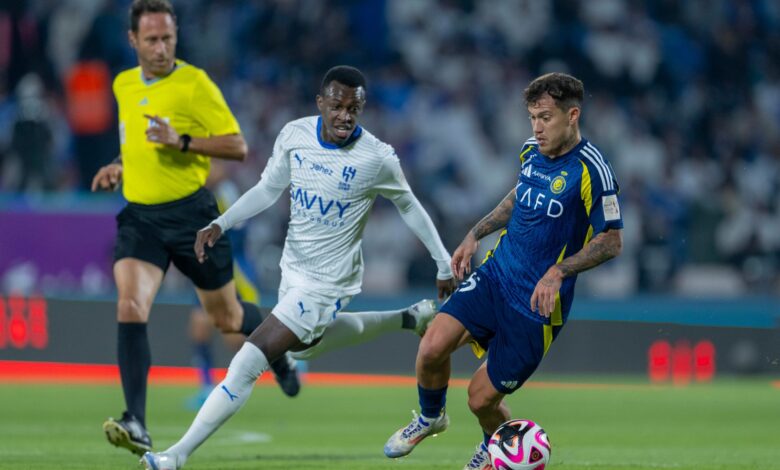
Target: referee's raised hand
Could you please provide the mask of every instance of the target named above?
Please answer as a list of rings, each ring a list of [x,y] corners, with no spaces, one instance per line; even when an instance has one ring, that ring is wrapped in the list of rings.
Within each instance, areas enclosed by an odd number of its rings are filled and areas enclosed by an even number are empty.
[[[174,147],[178,148],[180,144],[180,136],[173,127],[159,116],[144,114],[144,117],[152,121],[154,125],[148,127],[146,130],[147,141],[162,144],[170,147]]]
[[[218,224],[211,224],[210,225],[198,231],[196,236],[196,240],[194,245],[194,249],[198,262],[203,263],[207,258],[205,251],[205,246],[207,243],[209,247],[213,247],[216,242],[222,235],[222,230]]]

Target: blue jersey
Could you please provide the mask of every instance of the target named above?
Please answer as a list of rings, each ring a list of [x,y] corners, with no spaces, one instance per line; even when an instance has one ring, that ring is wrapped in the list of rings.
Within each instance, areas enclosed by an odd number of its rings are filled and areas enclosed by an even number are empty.
[[[617,196],[619,189],[612,168],[596,147],[584,139],[566,154],[552,159],[540,153],[535,139],[528,139],[521,152],[521,168],[516,187],[516,198],[511,218],[496,247],[488,256],[483,266],[485,272],[499,284],[506,299],[513,309],[537,321],[559,326],[565,322],[572,303],[576,275],[563,280],[552,316],[548,319],[530,310],[530,299],[537,283],[552,265],[577,252],[594,236],[608,229],[619,229],[623,227]]]

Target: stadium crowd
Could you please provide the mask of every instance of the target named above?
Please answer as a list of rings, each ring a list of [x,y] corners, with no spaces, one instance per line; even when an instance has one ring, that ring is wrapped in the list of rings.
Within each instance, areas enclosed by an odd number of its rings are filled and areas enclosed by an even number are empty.
[[[780,292],[780,3],[769,0],[536,1],[532,0],[331,0],[175,0],[179,22],[179,57],[208,71],[235,112],[251,150],[250,163],[232,166],[234,182],[244,191],[257,181],[281,126],[294,117],[317,113],[311,97],[323,72],[335,64],[355,64],[367,73],[369,106],[362,121],[366,128],[396,148],[411,184],[438,227],[446,246],[453,250],[469,227],[498,203],[518,174],[517,152],[531,133],[521,92],[533,76],[550,71],[571,72],[583,80],[588,94],[583,112],[583,135],[595,141],[613,164],[621,185],[625,243],[624,256],[582,280],[580,292],[615,296],[646,292],[743,294]],[[119,71],[136,65],[126,37],[128,0],[0,0],[0,192],[85,191],[96,170],[116,156],[118,145],[111,80]],[[365,239],[367,292],[394,292],[428,283],[434,268],[423,247],[405,227],[390,203],[377,203]],[[288,211],[283,202],[250,224],[247,248],[257,262],[266,289],[274,289]]]

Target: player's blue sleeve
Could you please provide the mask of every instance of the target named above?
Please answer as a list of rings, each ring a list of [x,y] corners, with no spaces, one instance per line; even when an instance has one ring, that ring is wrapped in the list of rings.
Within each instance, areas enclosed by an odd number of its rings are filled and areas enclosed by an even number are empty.
[[[604,159],[596,148],[589,144],[582,148],[582,159],[581,195],[594,235],[609,229],[623,229],[623,223],[618,200],[619,186],[614,175],[612,168],[608,161]]]

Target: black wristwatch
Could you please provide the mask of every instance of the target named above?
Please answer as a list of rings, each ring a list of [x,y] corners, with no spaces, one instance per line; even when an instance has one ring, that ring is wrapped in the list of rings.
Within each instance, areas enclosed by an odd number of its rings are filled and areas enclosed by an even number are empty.
[[[180,148],[181,153],[185,153],[188,151],[192,138],[189,134],[182,134],[179,139],[181,143]]]

